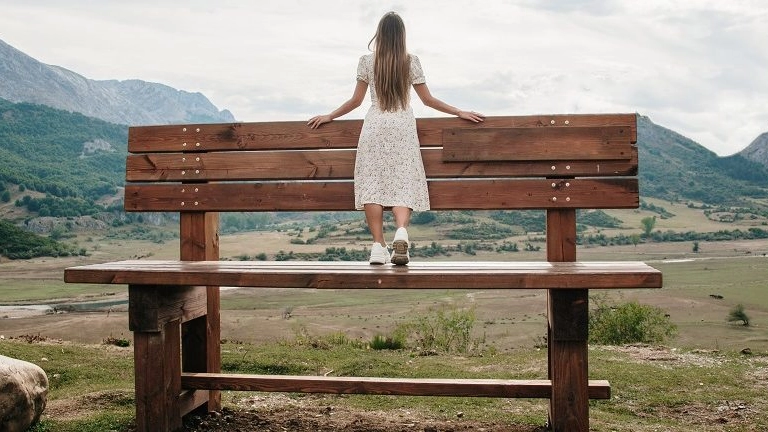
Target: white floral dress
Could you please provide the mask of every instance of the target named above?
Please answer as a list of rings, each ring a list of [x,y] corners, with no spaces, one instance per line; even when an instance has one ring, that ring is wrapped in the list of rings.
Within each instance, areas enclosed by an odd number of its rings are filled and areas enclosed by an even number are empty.
[[[373,72],[374,54],[361,56],[357,71],[357,79],[369,84],[372,105],[366,114],[358,142],[354,176],[355,194],[355,209],[362,210],[365,203],[376,203],[384,207],[403,206],[418,211],[429,210],[430,206],[426,179],[420,151],[415,118],[410,104],[407,109],[388,112],[380,110],[375,89]],[[425,79],[418,57],[411,55],[410,76],[412,84],[424,83]]]

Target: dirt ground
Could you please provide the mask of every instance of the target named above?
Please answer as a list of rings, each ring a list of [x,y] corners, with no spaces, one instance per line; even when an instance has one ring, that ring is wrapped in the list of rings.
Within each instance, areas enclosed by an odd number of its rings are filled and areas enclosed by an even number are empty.
[[[375,412],[340,409],[330,406],[318,406],[311,403],[298,407],[293,404],[287,405],[279,404],[270,404],[258,409],[235,409],[225,408],[220,412],[202,416],[190,416],[186,419],[184,430],[188,432],[249,432],[253,431],[274,432],[340,432],[460,432],[464,431],[485,432],[542,432],[548,430],[544,427],[537,427],[496,423],[485,423],[474,421],[463,421],[459,417],[454,421],[425,419],[415,414],[400,411],[392,412]]]

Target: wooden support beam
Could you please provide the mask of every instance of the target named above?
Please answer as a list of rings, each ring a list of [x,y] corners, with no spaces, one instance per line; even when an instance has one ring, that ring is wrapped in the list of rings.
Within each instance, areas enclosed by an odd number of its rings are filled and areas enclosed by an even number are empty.
[[[588,329],[588,289],[567,291],[551,289],[548,292],[548,327],[549,377],[552,382],[552,395],[550,399],[550,426],[554,432],[589,432],[588,359],[587,343]],[[567,209],[547,210],[547,257],[549,262],[576,262],[576,219],[575,210]]]
[[[150,285],[129,285],[129,330],[136,332],[160,332],[168,322],[179,320],[185,322],[204,316],[207,312],[207,295],[204,287],[180,286],[170,291],[161,286],[149,284]]]
[[[348,394],[402,395],[415,396],[493,397],[508,398],[549,398],[551,394],[551,384],[549,380],[462,379],[396,378],[304,376],[225,374],[199,373],[183,373],[182,378],[182,387],[186,389],[211,389],[245,391]],[[603,380],[589,381],[589,397],[596,399],[606,399],[610,397],[610,384]]]
[[[221,368],[220,327],[220,292],[218,284],[199,287],[206,293],[206,313],[202,316],[185,324],[182,330],[182,358],[183,362],[182,371],[187,372],[220,372]],[[188,261],[219,260],[219,228],[218,213],[206,212],[189,212],[181,214],[180,225],[181,240],[180,245],[180,259]],[[221,410],[221,396],[219,391],[213,390],[208,393],[207,402],[203,409],[208,412]],[[199,394],[192,401],[204,400]]]
[[[179,430],[182,426],[178,396],[181,391],[180,326],[179,320],[166,323],[159,332],[134,332],[134,360],[135,382],[136,432],[169,432]]]

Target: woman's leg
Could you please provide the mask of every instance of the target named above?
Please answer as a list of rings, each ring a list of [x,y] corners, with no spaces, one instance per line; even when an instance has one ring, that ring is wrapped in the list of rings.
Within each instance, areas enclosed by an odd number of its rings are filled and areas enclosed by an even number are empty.
[[[379,243],[383,246],[386,246],[383,233],[383,207],[378,204],[368,203],[364,205],[364,209],[367,225],[373,237],[373,241]]]
[[[391,262],[396,265],[405,265],[409,263],[409,244],[408,235],[406,229],[409,223],[412,210],[407,207],[393,207],[392,210],[397,228],[392,244],[393,249],[393,253],[391,257]]]
[[[409,207],[392,207],[392,212],[395,220],[396,228],[407,228],[409,224],[412,211]]]

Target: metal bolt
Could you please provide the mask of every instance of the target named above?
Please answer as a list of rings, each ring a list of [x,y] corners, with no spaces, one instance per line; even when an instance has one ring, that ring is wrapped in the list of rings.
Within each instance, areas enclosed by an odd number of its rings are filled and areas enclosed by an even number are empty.
[[[186,160],[186,159],[184,156],[182,159],[182,162],[185,162]]]
[[[551,170],[554,170],[552,171],[556,170],[556,166],[552,165],[554,166],[551,166]]]
[[[185,142],[181,145],[184,147],[188,146],[187,145],[187,143]]]
[[[570,165],[566,165],[566,170],[570,170],[571,168],[571,166]]]
[[[553,118],[550,122],[550,124],[554,125],[555,124],[555,120]]]
[[[185,202],[181,202],[181,206],[184,206],[185,204]]]
[[[556,187],[556,183],[554,181],[552,184],[551,182],[551,187],[554,188]]]
[[[565,122],[565,125],[569,125],[569,120],[565,120],[564,124]]]
[[[196,147],[199,147],[200,145],[200,144],[198,141],[196,144]]]
[[[566,187],[569,187],[570,185],[569,181],[568,183],[567,181],[565,184]]]
[[[200,128],[196,128],[196,132],[200,132]]]
[[[553,197],[552,200],[553,201],[557,201],[557,197]]]
[[[182,172],[181,170],[181,175],[185,175],[186,173],[187,172],[183,170]]]
[[[196,161],[199,162],[200,160],[200,158],[198,157],[196,157]]]
[[[184,132],[188,131],[187,130],[187,128],[185,127],[181,130]]]
[[[194,188],[196,189],[193,191],[197,193],[199,190],[198,188]]]
[[[185,191],[184,187],[183,189],[182,187],[181,192],[184,193]]]
[[[196,206],[199,204],[196,200],[194,204]]]
[[[570,202],[569,201],[572,199],[570,197],[566,197],[566,201]]]
[[[199,170],[195,170],[195,174],[199,174],[200,171]]]

